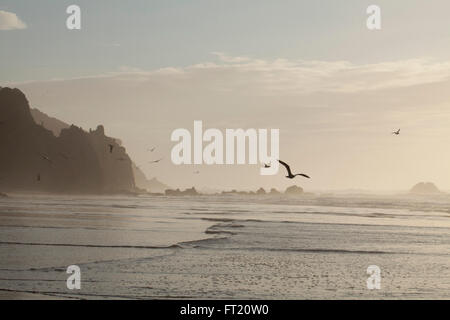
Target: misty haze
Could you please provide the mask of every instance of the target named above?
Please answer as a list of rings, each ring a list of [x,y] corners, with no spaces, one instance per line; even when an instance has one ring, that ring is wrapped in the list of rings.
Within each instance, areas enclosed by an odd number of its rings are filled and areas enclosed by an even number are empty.
[[[82,0],[68,11],[66,3],[4,0],[0,12],[0,299],[450,299],[450,74],[448,13],[448,2],[433,0],[434,5],[380,0],[382,23],[373,19],[374,29],[367,24],[367,4],[354,0],[345,3],[303,1],[187,2]],[[380,272],[376,287],[370,286],[371,270]],[[81,272],[80,287],[67,279]]]

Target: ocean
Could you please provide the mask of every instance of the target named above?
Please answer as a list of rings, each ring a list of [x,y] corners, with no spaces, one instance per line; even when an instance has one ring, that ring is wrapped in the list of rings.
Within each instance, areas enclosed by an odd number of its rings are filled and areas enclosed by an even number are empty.
[[[148,196],[67,196],[14,194],[0,200],[0,297],[15,299],[39,298],[54,299],[450,299],[450,195],[437,197],[324,195],[299,197],[269,196],[242,196],[238,195],[182,197]],[[66,281],[70,275],[66,271],[71,264],[80,267],[81,288],[72,290],[67,288]],[[374,265],[380,269],[380,289],[369,289],[367,268]]]

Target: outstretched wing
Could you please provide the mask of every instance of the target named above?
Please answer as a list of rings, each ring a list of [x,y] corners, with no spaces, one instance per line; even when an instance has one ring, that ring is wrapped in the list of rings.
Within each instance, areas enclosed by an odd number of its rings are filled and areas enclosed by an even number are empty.
[[[282,164],[286,169],[288,173],[288,175],[292,175],[292,173],[289,165],[283,161],[279,160],[278,160],[280,164]]]
[[[305,174],[297,174],[294,176],[302,176],[306,178],[310,179],[310,176],[309,176]]]

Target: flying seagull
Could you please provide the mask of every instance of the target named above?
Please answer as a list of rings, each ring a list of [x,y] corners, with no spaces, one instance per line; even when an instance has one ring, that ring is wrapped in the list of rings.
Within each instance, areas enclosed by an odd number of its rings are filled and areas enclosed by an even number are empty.
[[[112,153],[114,148],[114,145],[110,144],[108,144],[109,148],[109,152]]]
[[[272,166],[269,164],[264,163],[264,168],[269,168]]]
[[[159,163],[163,158],[160,159],[151,161],[148,163]]]
[[[51,164],[52,164],[52,160],[47,156],[43,154],[40,154],[40,155],[42,158],[43,159],[47,161]]]
[[[153,148],[149,148],[148,151],[152,152],[157,148],[155,147],[151,147]]]
[[[281,164],[286,168],[288,175],[287,174],[286,178],[292,179],[296,177],[297,176],[302,176],[309,179],[311,178],[307,175],[302,173],[298,174],[292,174],[290,167],[288,164],[280,160],[278,160],[280,164]]]
[[[400,128],[396,131],[392,132],[392,134],[397,135],[401,134],[400,133]]]

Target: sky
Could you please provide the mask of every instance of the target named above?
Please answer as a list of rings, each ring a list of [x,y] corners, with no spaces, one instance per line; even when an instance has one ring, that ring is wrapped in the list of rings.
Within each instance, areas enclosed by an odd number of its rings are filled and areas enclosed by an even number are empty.
[[[149,177],[155,177],[172,186],[226,189],[285,188],[295,183],[309,190],[364,189],[378,191],[406,190],[419,181],[433,181],[440,189],[450,190],[450,79],[450,29],[447,16],[450,8],[449,1],[363,1],[359,0],[275,1],[187,1],[101,0],[97,1],[1,0],[0,5],[0,86],[18,87],[26,93],[31,105],[52,116],[88,129],[103,123],[107,134],[121,139],[129,154]],[[288,181],[281,170],[277,176],[259,176],[259,165],[211,166],[175,166],[170,162],[171,132],[179,127],[193,130],[193,120],[202,120],[205,128],[275,128],[280,129],[280,157],[299,170],[312,176],[311,180]],[[65,23],[67,18],[66,9],[72,3],[81,7],[82,30],[67,30]],[[381,7],[382,30],[368,30],[366,8],[373,3]],[[165,159],[157,165],[148,162],[161,156]],[[392,136],[391,131],[402,128],[401,136]],[[157,147],[152,154],[146,150],[153,146]]]

